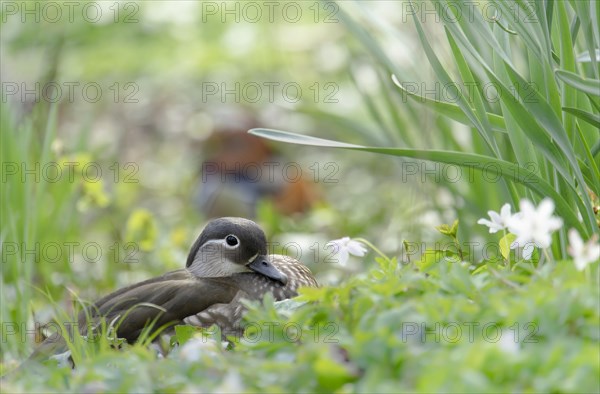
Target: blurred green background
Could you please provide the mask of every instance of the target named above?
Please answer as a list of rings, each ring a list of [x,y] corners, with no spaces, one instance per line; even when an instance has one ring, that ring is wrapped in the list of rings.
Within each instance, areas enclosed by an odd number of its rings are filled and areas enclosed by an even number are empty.
[[[523,185],[515,185],[511,196],[505,180],[488,173],[471,173],[460,167],[349,151],[281,144],[249,137],[245,132],[254,127],[277,129],[371,146],[490,153],[476,129],[450,120],[398,90],[388,73],[393,68],[397,79],[428,98],[454,103],[452,91],[439,86],[405,1],[337,2],[207,2],[193,1],[5,2],[1,3],[0,76],[3,84],[0,112],[2,167],[1,217],[2,267],[0,316],[4,326],[0,355],[4,366],[29,354],[35,340],[34,323],[50,321],[58,309],[70,311],[76,296],[87,301],[125,285],[184,266],[187,250],[211,216],[240,215],[254,218],[265,230],[272,249],[301,259],[324,285],[339,285],[339,289],[322,289],[327,298],[315,314],[348,324],[341,337],[354,345],[359,365],[380,365],[384,356],[397,361],[380,381],[375,367],[364,380],[367,388],[392,388],[398,371],[411,375],[411,358],[422,350],[396,345],[393,324],[418,315],[403,305],[422,312],[422,320],[445,320],[444,313],[454,309],[456,321],[483,318],[530,322],[540,317],[551,272],[517,271],[509,280],[485,272],[476,277],[458,264],[427,277],[388,262],[374,275],[374,254],[343,267],[333,262],[325,242],[346,236],[366,238],[389,256],[414,263],[425,249],[442,238],[434,227],[460,219],[459,237],[474,254],[466,258],[474,265],[481,262],[481,252],[496,253],[497,239],[485,245],[487,229],[474,223],[512,198],[532,195]],[[525,80],[545,84],[528,46],[495,25],[482,1],[478,8]],[[435,2],[418,2],[423,28],[443,66],[457,74],[443,25],[436,17]],[[247,169],[267,162],[276,163],[273,182],[263,168],[258,184],[240,181],[217,194],[222,174],[207,176],[210,163],[240,164]],[[514,146],[541,156],[529,134],[519,133],[518,123],[508,116],[505,129],[494,135],[500,157],[515,163]],[[576,271],[564,267],[564,288],[545,306],[587,332],[592,330],[562,294],[570,294],[572,283],[585,282]],[[547,351],[562,355],[560,347],[572,349],[574,370],[586,361],[567,340],[553,348],[538,347],[529,356],[521,381],[543,374],[534,368]],[[320,361],[305,362],[326,378],[340,365],[315,346],[306,351]],[[442,383],[430,381],[428,372],[419,377],[420,388],[469,387],[471,374],[454,387],[454,370],[445,368]],[[477,358],[478,348],[462,347],[476,370],[502,362],[506,355],[493,349],[493,359]],[[587,287],[572,295],[591,321],[595,304],[588,270]],[[504,117],[506,110],[491,91],[481,109]],[[526,285],[531,276],[535,279],[526,309],[514,287]],[[545,157],[539,170],[551,184],[562,186]],[[354,323],[354,316],[377,320],[383,335]],[[499,61],[481,38],[477,48],[487,60]],[[593,142],[594,126],[580,122],[583,137]],[[456,354],[449,348],[436,362],[454,364]],[[563,328],[545,325],[556,330],[539,336],[567,338]],[[576,65],[588,76],[598,73],[588,61]],[[570,97],[588,111],[590,106],[580,91]],[[231,352],[229,361],[244,365],[247,354]],[[568,51],[584,51],[581,38],[591,28],[580,34]],[[558,376],[545,387],[574,387]],[[576,21],[575,6],[557,7],[566,16]],[[597,342],[597,334],[589,334],[585,349],[589,355]],[[598,159],[582,155],[581,142],[573,142],[582,163]],[[380,45],[367,48],[362,44],[372,38]],[[295,388],[312,374],[298,375]],[[564,117],[566,124],[575,129],[575,118]],[[552,357],[553,368],[560,369],[560,358]],[[419,361],[438,370],[424,355]],[[357,24],[349,30],[344,14]],[[510,375],[499,377],[510,388]],[[579,344],[578,330],[569,339]],[[519,371],[519,359],[509,366]],[[380,60],[388,56],[394,67]],[[558,87],[547,88],[558,97]],[[408,254],[404,242],[413,244]],[[354,283],[364,287],[354,293]]]
[[[46,297],[36,286],[64,301],[67,288],[86,300],[127,283],[182,266],[189,247],[211,214],[198,208],[196,195],[203,187],[202,162],[218,154],[208,142],[225,128],[243,132],[252,127],[277,128],[367,144],[384,146],[410,143],[411,147],[440,148],[455,137],[443,137],[439,130],[455,133],[457,139],[469,145],[468,131],[438,118],[426,109],[390,92],[389,76],[383,75],[361,45],[348,34],[339,17],[338,5],[315,2],[278,3],[266,7],[263,3],[153,2],[98,2],[56,6],[61,3],[4,3],[2,16],[3,146],[4,160],[2,238],[17,249],[4,248],[3,281],[3,319],[21,321],[50,318]],[[292,165],[286,183],[296,183],[296,168],[313,197],[299,213],[282,212],[268,195],[258,200],[254,217],[264,228],[274,250],[297,256],[317,274],[322,283],[336,283],[350,273],[362,270],[354,260],[346,269],[323,261],[332,250],[325,248],[326,241],[344,236],[361,236],[371,240],[388,253],[399,254],[403,240],[427,240],[435,235],[434,225],[453,221],[459,210],[481,214],[477,206],[464,207],[464,200],[454,192],[466,182],[446,182],[441,165],[411,162],[408,175],[403,160],[315,148],[303,148],[263,142],[280,163],[273,171],[280,177],[286,164]],[[415,82],[430,78],[412,28],[404,29],[407,16],[401,4],[374,1],[368,9],[385,24],[393,23],[401,28],[404,39],[388,43],[389,53]],[[219,213],[238,215],[235,198]],[[400,133],[391,126],[399,120],[404,127]],[[484,207],[497,205],[491,195]]]

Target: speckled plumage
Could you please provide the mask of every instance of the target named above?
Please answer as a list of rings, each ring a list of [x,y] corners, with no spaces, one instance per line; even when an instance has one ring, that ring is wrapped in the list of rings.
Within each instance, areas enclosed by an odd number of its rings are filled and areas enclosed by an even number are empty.
[[[241,335],[243,331],[241,322],[245,309],[240,301],[244,299],[253,300],[261,300],[267,293],[271,293],[276,301],[296,297],[298,288],[303,287],[318,287],[318,283],[308,268],[291,257],[282,255],[268,255],[268,260],[280,271],[288,277],[288,282],[284,285],[257,273],[243,273],[232,275],[231,280],[239,290],[230,303],[216,304],[197,314],[183,320],[187,324],[206,327],[217,324],[225,335]]]
[[[318,286],[309,269],[290,257],[278,255],[266,256],[266,237],[258,225],[250,220],[239,218],[221,218],[212,221],[207,225],[191,248],[185,268],[137,283],[118,290],[98,300],[79,314],[78,321],[80,334],[87,335],[89,326],[99,328],[102,318],[109,324],[117,323],[116,335],[130,342],[135,342],[146,325],[154,321],[155,328],[185,323],[206,326],[214,324],[220,325],[224,333],[237,333],[244,311],[240,299],[259,300],[267,293],[272,293],[277,301],[295,296],[299,286]],[[40,359],[66,350],[67,346],[63,337],[46,339],[29,358]]]

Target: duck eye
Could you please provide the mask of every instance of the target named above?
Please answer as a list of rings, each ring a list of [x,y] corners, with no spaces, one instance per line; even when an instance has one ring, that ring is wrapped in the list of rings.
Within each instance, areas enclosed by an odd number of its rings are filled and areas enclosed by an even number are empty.
[[[225,238],[227,245],[232,246],[236,246],[238,243],[239,242],[237,237],[233,235],[229,235]]]

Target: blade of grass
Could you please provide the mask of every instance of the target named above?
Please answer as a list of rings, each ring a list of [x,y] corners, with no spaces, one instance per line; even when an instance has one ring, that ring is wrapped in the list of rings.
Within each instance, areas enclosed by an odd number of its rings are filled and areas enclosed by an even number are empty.
[[[454,83],[436,55],[427,38],[416,13],[413,13],[413,18],[422,45],[427,57],[439,80],[445,86],[449,86]],[[478,131],[490,150],[496,157],[499,156],[499,150],[495,140],[493,138],[484,127],[479,119],[466,101],[460,90],[458,90],[457,97],[458,105],[473,124]]]
[[[585,187],[585,181],[578,165],[573,146],[569,140],[563,127],[560,121],[549,105],[537,91],[533,90],[532,94],[533,98],[528,104],[527,111],[521,110],[515,105],[514,110],[520,113],[518,120],[528,121],[531,113],[537,121],[531,119],[529,127],[539,128],[538,121],[544,126],[537,134],[542,134],[546,131],[550,134],[568,161],[579,185],[580,189],[579,198],[574,197],[574,201],[578,206],[581,213],[589,229],[597,229],[590,198]],[[558,156],[550,155],[546,158],[554,165],[556,170],[562,175],[561,180],[570,185],[576,194],[575,185],[571,175],[567,172],[565,167],[555,165],[559,162],[562,166],[562,160],[558,161],[563,155]],[[506,70],[510,78],[517,84],[524,84],[525,82],[521,76],[509,67],[507,65]]]
[[[389,155],[441,162],[448,164],[453,164],[473,169],[482,169],[522,184],[539,195],[551,197],[556,203],[557,211],[561,213],[565,221],[569,226],[577,228],[581,233],[588,235],[587,231],[577,219],[576,214],[560,194],[556,192],[552,186],[532,171],[509,162],[487,156],[471,153],[431,150],[373,147],[362,146],[297,134],[278,130],[266,129],[250,129],[250,134],[276,141],[297,144],[322,147],[339,148],[385,154]]]
[[[584,78],[578,75],[568,71],[559,69],[555,71],[556,76],[567,84],[587,94],[594,95],[592,96],[600,97],[600,80],[594,79]]]
[[[412,98],[418,102],[453,120],[471,127],[476,127],[458,105],[428,98],[409,91],[405,88],[395,75],[391,76],[393,82],[402,92],[403,96]],[[506,133],[506,126],[502,117],[492,113],[486,112],[486,115],[493,131],[502,133]]]
[[[560,63],[562,68],[571,71],[576,71],[575,58],[573,51],[573,44],[569,26],[567,13],[564,2],[559,2],[556,8],[558,17],[557,19],[558,23],[560,47]],[[571,107],[577,105],[577,91],[567,84],[562,88],[561,107]],[[574,141],[575,131],[575,117],[568,113],[562,113],[562,123],[571,143]]]
[[[588,53],[593,54],[597,49],[600,38],[598,35],[598,18],[600,18],[600,13],[597,12],[598,10],[597,0],[589,1],[579,0],[571,3],[574,7],[577,20],[579,20],[582,26],[582,31]],[[596,78],[599,78],[598,69],[598,61],[593,55],[590,58],[592,72]],[[594,35],[595,32],[596,38]]]
[[[600,115],[587,112],[577,108],[567,107],[563,107],[562,110],[570,113],[590,124],[600,129]]]
[[[545,44],[544,35],[539,22],[539,11],[544,12],[544,10],[540,10],[540,3],[530,3],[526,1],[493,1],[494,5],[499,8],[502,17],[506,17],[508,21],[507,25],[514,30],[532,52],[539,62],[551,63],[551,52]],[[513,66],[502,53],[500,54],[505,62]]]

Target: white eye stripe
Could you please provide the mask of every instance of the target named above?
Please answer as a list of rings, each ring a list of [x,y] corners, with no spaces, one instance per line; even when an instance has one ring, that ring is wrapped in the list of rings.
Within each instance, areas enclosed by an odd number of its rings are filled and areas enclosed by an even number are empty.
[[[227,244],[225,238],[219,239],[212,239],[203,243],[196,254],[194,260],[188,269],[197,277],[223,277],[232,275],[236,273],[253,272],[245,266],[247,265],[237,249],[241,245],[239,243],[233,247]]]
[[[230,236],[229,234],[225,239],[215,239],[207,241],[203,244],[202,244],[201,248],[203,248],[209,245],[219,245],[225,248],[230,250],[238,248],[240,246],[240,242],[238,238],[233,235],[230,235],[234,237],[235,237],[238,242],[237,243],[237,244],[232,246],[227,243],[226,238]]]
[[[215,239],[207,241],[205,243],[201,245],[201,248],[206,246],[209,245],[218,245],[225,246],[226,244],[225,240],[223,239]]]

